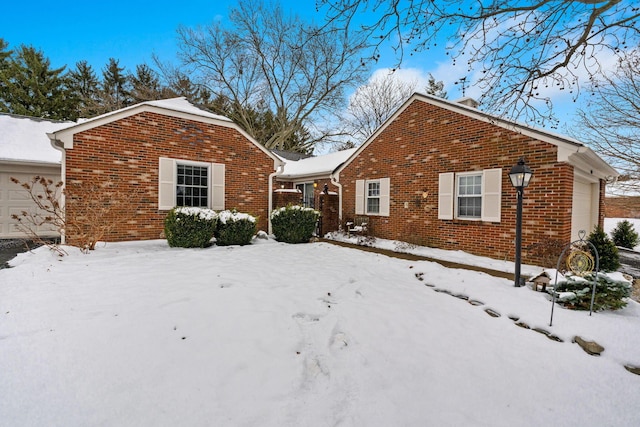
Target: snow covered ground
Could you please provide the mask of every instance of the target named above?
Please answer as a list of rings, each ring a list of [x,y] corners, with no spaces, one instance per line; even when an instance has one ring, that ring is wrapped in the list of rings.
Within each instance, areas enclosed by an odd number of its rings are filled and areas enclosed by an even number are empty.
[[[0,271],[0,426],[213,426],[542,426],[625,426],[640,425],[640,377],[625,371],[623,364],[640,365],[640,305],[632,301],[621,311],[589,314],[556,307],[553,327],[548,326],[551,306],[544,294],[513,286],[512,281],[465,270],[445,268],[435,263],[408,261],[324,243],[289,245],[268,240],[243,247],[212,247],[204,249],[176,249],[159,240],[101,245],[87,256],[69,247],[69,256],[59,259],[43,247],[12,260],[13,268]],[[570,341],[576,334],[605,346],[602,356],[590,356]],[[508,315],[551,332],[565,341],[557,343],[534,331],[517,327]],[[434,289],[460,293],[484,303],[481,307]],[[497,319],[486,314],[487,307],[501,314]]]

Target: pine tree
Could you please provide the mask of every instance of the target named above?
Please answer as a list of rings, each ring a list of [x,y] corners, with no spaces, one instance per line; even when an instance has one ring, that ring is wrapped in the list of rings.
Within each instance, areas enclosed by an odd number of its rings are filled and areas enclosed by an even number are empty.
[[[108,112],[117,110],[128,106],[132,103],[129,90],[128,78],[124,72],[125,68],[119,66],[119,60],[110,57],[108,65],[102,71],[103,77],[101,90],[102,112]]]
[[[596,226],[595,228],[587,238],[588,241],[593,244],[598,252],[599,262],[599,270],[607,272],[616,271],[620,266],[618,250],[616,246],[600,226]]]
[[[426,93],[440,98],[446,99],[448,95],[444,88],[444,81],[436,81],[434,77],[429,72],[429,78],[427,84],[425,88]]]
[[[99,87],[100,83],[93,69],[86,60],[76,62],[76,68],[67,74],[69,81],[70,88],[78,99],[78,115],[81,117],[92,117],[101,113],[99,94]]]
[[[132,88],[131,92],[131,96],[134,103],[145,102],[143,101],[163,99],[163,94],[159,78],[157,73],[146,64],[136,65],[136,73],[130,76],[130,80]]]
[[[633,224],[626,220],[622,221],[618,223],[612,232],[612,239],[616,246],[632,249],[639,244],[639,235],[635,230]]]
[[[0,107],[3,111],[11,113],[53,119],[75,119],[77,115],[75,106],[77,102],[69,88],[67,78],[62,74],[65,67],[52,69],[48,58],[40,51],[31,46],[22,46],[10,56],[4,56],[0,81],[2,103]]]
[[[8,85],[7,87],[8,78],[6,74],[9,64],[9,59],[13,51],[8,50],[8,43],[5,42],[4,39],[0,38],[0,111],[8,111],[8,107],[6,103],[5,99],[7,95]]]

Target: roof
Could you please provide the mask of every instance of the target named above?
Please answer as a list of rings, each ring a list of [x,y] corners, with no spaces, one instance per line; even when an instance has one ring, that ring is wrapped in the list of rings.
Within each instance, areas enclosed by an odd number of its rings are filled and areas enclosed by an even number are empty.
[[[414,93],[406,102],[357,149],[355,153],[340,166],[336,172],[338,173],[343,169],[354,159],[372,142],[406,109],[414,102],[424,102],[442,108],[516,132],[526,135],[541,141],[549,143],[558,147],[558,161],[568,163],[583,171],[588,171],[599,179],[609,179],[619,176],[619,173],[582,142],[567,136],[541,129],[531,127],[524,124],[508,120],[500,116],[485,112],[457,101],[452,101],[426,94]],[[467,98],[461,99],[469,103]]]
[[[0,161],[22,163],[61,164],[61,152],[55,149],[51,144],[47,134],[68,126],[74,122],[53,121],[32,117],[0,113]]]
[[[278,178],[294,179],[299,178],[307,178],[328,176],[357,150],[354,148],[319,156],[306,158],[295,161],[290,160],[286,162],[283,173],[278,175]]]
[[[67,149],[73,149],[73,136],[78,133],[104,125],[144,112],[153,112],[158,114],[222,126],[232,128],[236,130],[252,142],[266,154],[274,160],[274,164],[281,164],[282,160],[265,148],[230,119],[226,117],[209,112],[192,104],[184,97],[147,101],[127,107],[76,123],[70,126],[48,133],[49,138],[56,144]]]

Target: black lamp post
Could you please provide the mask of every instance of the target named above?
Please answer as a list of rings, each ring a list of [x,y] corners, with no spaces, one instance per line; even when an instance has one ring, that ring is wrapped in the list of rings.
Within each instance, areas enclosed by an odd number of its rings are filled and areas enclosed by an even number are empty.
[[[520,158],[517,165],[513,166],[509,174],[512,185],[516,188],[517,194],[517,206],[516,229],[515,267],[515,287],[519,287],[522,286],[521,279],[521,254],[522,232],[522,210],[524,189],[528,186],[533,173],[533,172],[525,163],[524,159]]]

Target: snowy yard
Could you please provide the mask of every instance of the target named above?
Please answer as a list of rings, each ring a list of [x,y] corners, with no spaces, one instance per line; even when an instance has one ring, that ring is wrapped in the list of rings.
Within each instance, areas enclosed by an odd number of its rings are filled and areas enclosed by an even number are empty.
[[[212,247],[205,249],[171,249],[164,240],[100,245],[89,256],[69,247],[69,256],[60,260],[43,248],[20,256],[12,262],[13,268],[0,271],[0,426],[461,426],[604,426],[640,426],[640,377],[624,370],[624,364],[640,365],[640,305],[632,301],[623,311],[593,314],[556,308],[553,327],[548,327],[551,305],[542,293],[513,286],[513,282],[470,271],[448,269],[432,262],[402,260],[323,243],[288,245],[269,240],[244,247]],[[590,356],[570,341],[576,334],[605,346],[602,356]],[[554,342],[542,334],[516,326],[509,316],[557,335],[565,342]],[[484,303],[478,306],[434,289],[450,291]],[[488,307],[502,315],[494,319],[485,312]]]

